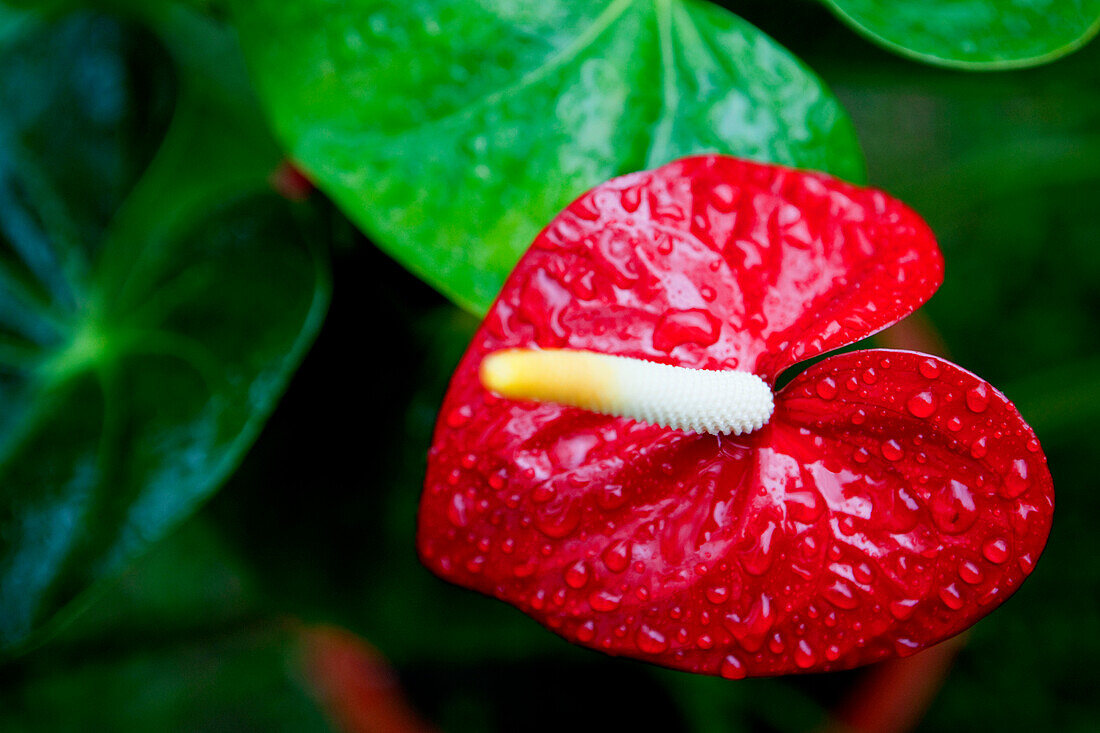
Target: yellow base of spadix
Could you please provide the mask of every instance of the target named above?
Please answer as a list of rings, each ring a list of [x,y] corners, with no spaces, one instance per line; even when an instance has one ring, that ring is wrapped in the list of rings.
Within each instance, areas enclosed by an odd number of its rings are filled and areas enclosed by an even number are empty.
[[[602,414],[634,419],[680,430],[718,434],[743,434],[760,428],[769,420],[774,408],[773,396],[767,383],[749,372],[690,369],[637,359],[577,350],[555,349],[546,350],[508,349],[489,354],[481,363],[480,378],[486,388],[507,398],[555,403],[585,409]]]

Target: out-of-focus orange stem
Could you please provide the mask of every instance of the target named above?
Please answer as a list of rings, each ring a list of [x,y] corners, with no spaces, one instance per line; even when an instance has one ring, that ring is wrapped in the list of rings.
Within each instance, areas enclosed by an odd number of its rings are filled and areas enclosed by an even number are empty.
[[[887,348],[915,351],[946,357],[947,349],[943,340],[923,310],[919,310],[908,317],[881,332],[874,337],[880,346]]]
[[[882,662],[868,669],[864,677],[855,687],[849,696],[834,713],[834,720],[828,729],[833,732],[848,731],[856,733],[904,733],[915,729],[943,683],[958,651],[965,643],[965,635],[961,635],[909,657]]]
[[[305,627],[301,635],[304,652],[304,666],[308,682],[335,729],[344,733],[428,733],[434,729],[420,718],[405,699],[392,670],[379,652],[348,631],[330,626]]]
[[[269,183],[276,192],[287,200],[297,202],[306,200],[314,189],[313,183],[302,170],[289,160],[283,160],[269,177]]]

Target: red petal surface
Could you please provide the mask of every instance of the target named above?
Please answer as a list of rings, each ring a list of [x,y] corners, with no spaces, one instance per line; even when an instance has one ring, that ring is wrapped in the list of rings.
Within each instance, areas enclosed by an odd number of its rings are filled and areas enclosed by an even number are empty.
[[[964,630],[1010,596],[1033,568],[1050,532],[1054,500],[1051,477],[1037,438],[1008,400],[985,381],[942,359],[912,352],[877,350],[834,355],[800,374],[779,394],[772,422],[756,437],[758,450],[751,483],[750,516],[779,515],[770,550],[779,556],[761,586],[782,602],[773,627],[802,640],[819,655],[823,669],[852,666],[895,655],[904,656]],[[766,670],[780,661],[761,659]]]
[[[839,369],[830,386],[800,377],[778,396],[776,416],[762,431],[735,439],[685,433],[554,405],[512,402],[489,395],[477,378],[485,354],[504,347],[571,347],[704,368],[750,368],[771,378],[792,360],[846,343],[891,323],[924,301],[939,282],[942,262],[925,226],[907,209],[877,192],[858,189],[822,176],[710,156],[680,161],[657,171],[619,178],[582,197],[546,229],[514,271],[455,374],[437,426],[420,513],[418,544],[424,563],[446,579],[504,599],[575,642],[680,668],[734,677],[839,668],[912,651],[960,630],[1012,592],[1040,551],[1050,520],[1050,483],[1041,454],[1028,451],[1031,433],[1001,396],[986,386],[987,405],[954,431],[945,407],[920,418],[904,408],[921,365],[908,353],[891,352],[896,364],[848,392],[846,369],[865,379],[852,354],[825,361]],[[939,372],[921,383],[959,391],[958,381],[976,378],[933,358]],[[996,487],[1009,484],[1020,460],[1030,485],[1011,499],[997,498]],[[986,456],[971,458],[972,441],[986,431]],[[880,442],[898,440],[899,459],[883,458]],[[970,492],[922,477],[949,477]],[[805,227],[788,218],[793,205]],[[926,463],[917,462],[919,434]]]
[[[863,338],[899,320],[928,299],[942,281],[943,261],[930,230],[915,213],[878,190],[858,188],[819,173],[805,172],[718,156],[682,159],[653,171],[623,176],[596,187],[568,207],[541,233],[516,269],[486,320],[495,335],[506,345],[601,347],[659,361],[711,368],[741,368],[771,381],[789,365]]]

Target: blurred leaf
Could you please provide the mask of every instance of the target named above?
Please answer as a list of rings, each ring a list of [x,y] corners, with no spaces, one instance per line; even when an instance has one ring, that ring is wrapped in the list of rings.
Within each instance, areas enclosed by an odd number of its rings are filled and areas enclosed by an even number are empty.
[[[308,626],[289,618],[275,619],[265,598],[259,595],[251,574],[201,514],[182,525],[131,566],[117,582],[102,585],[103,592],[78,619],[53,640],[48,654],[28,655],[0,669],[0,731],[144,731],[185,730],[325,731],[327,717],[338,731],[420,731],[386,661],[361,640],[337,628]]]
[[[302,732],[331,730],[306,687],[299,665],[301,645],[296,626],[268,625],[242,629],[208,637],[176,639],[137,649],[104,649],[95,654],[64,653],[35,665],[26,677],[15,682],[8,678],[0,696],[0,729],[13,733],[48,731],[59,733],[85,731],[212,731]]]
[[[928,63],[976,70],[1016,68],[1046,63],[1072,52],[1086,43],[1100,30],[1100,0],[825,0],[842,19],[867,38],[893,51]]]
[[[551,217],[583,191],[615,175],[656,166],[691,153],[716,152],[822,170],[855,180],[863,178],[863,160],[850,121],[835,99],[805,66],[755,28],[722,9],[694,0],[616,0],[607,4],[568,0],[467,2],[354,0],[336,5],[318,0],[238,0],[234,5],[245,51],[277,130],[294,157],[359,225],[393,256],[460,305],[478,313],[486,310],[516,260]]]
[[[249,117],[220,103],[215,87],[184,75],[169,129],[171,67],[149,35],[102,16],[79,14],[39,28],[2,52],[0,86],[0,404],[0,647],[18,647],[40,628],[96,581],[117,574],[131,558],[185,517],[222,482],[251,444],[320,324],[327,302],[328,282],[320,255],[301,234],[295,212],[277,200],[257,198],[277,160],[275,149],[257,129],[239,127]]]
[[[89,600],[87,609],[51,640],[50,649],[61,654],[63,649],[83,649],[92,654],[142,649],[164,644],[167,639],[195,639],[213,636],[255,625],[261,614],[271,612],[259,590],[253,574],[200,512],[172,532],[131,565],[114,581],[101,584],[99,594]],[[23,659],[35,660],[36,655],[29,655]]]
[[[10,8],[0,3],[0,49],[28,30],[36,21],[35,15],[27,11]]]

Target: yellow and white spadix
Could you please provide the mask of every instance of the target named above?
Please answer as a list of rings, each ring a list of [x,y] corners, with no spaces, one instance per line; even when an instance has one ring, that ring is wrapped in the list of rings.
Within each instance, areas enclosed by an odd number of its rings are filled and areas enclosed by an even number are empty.
[[[489,354],[481,363],[480,380],[487,389],[510,399],[557,403],[606,415],[629,418],[683,431],[738,435],[758,429],[768,422],[774,409],[773,395],[768,384],[754,373],[729,370],[705,370],[674,366],[633,358],[570,349],[506,349]]]

